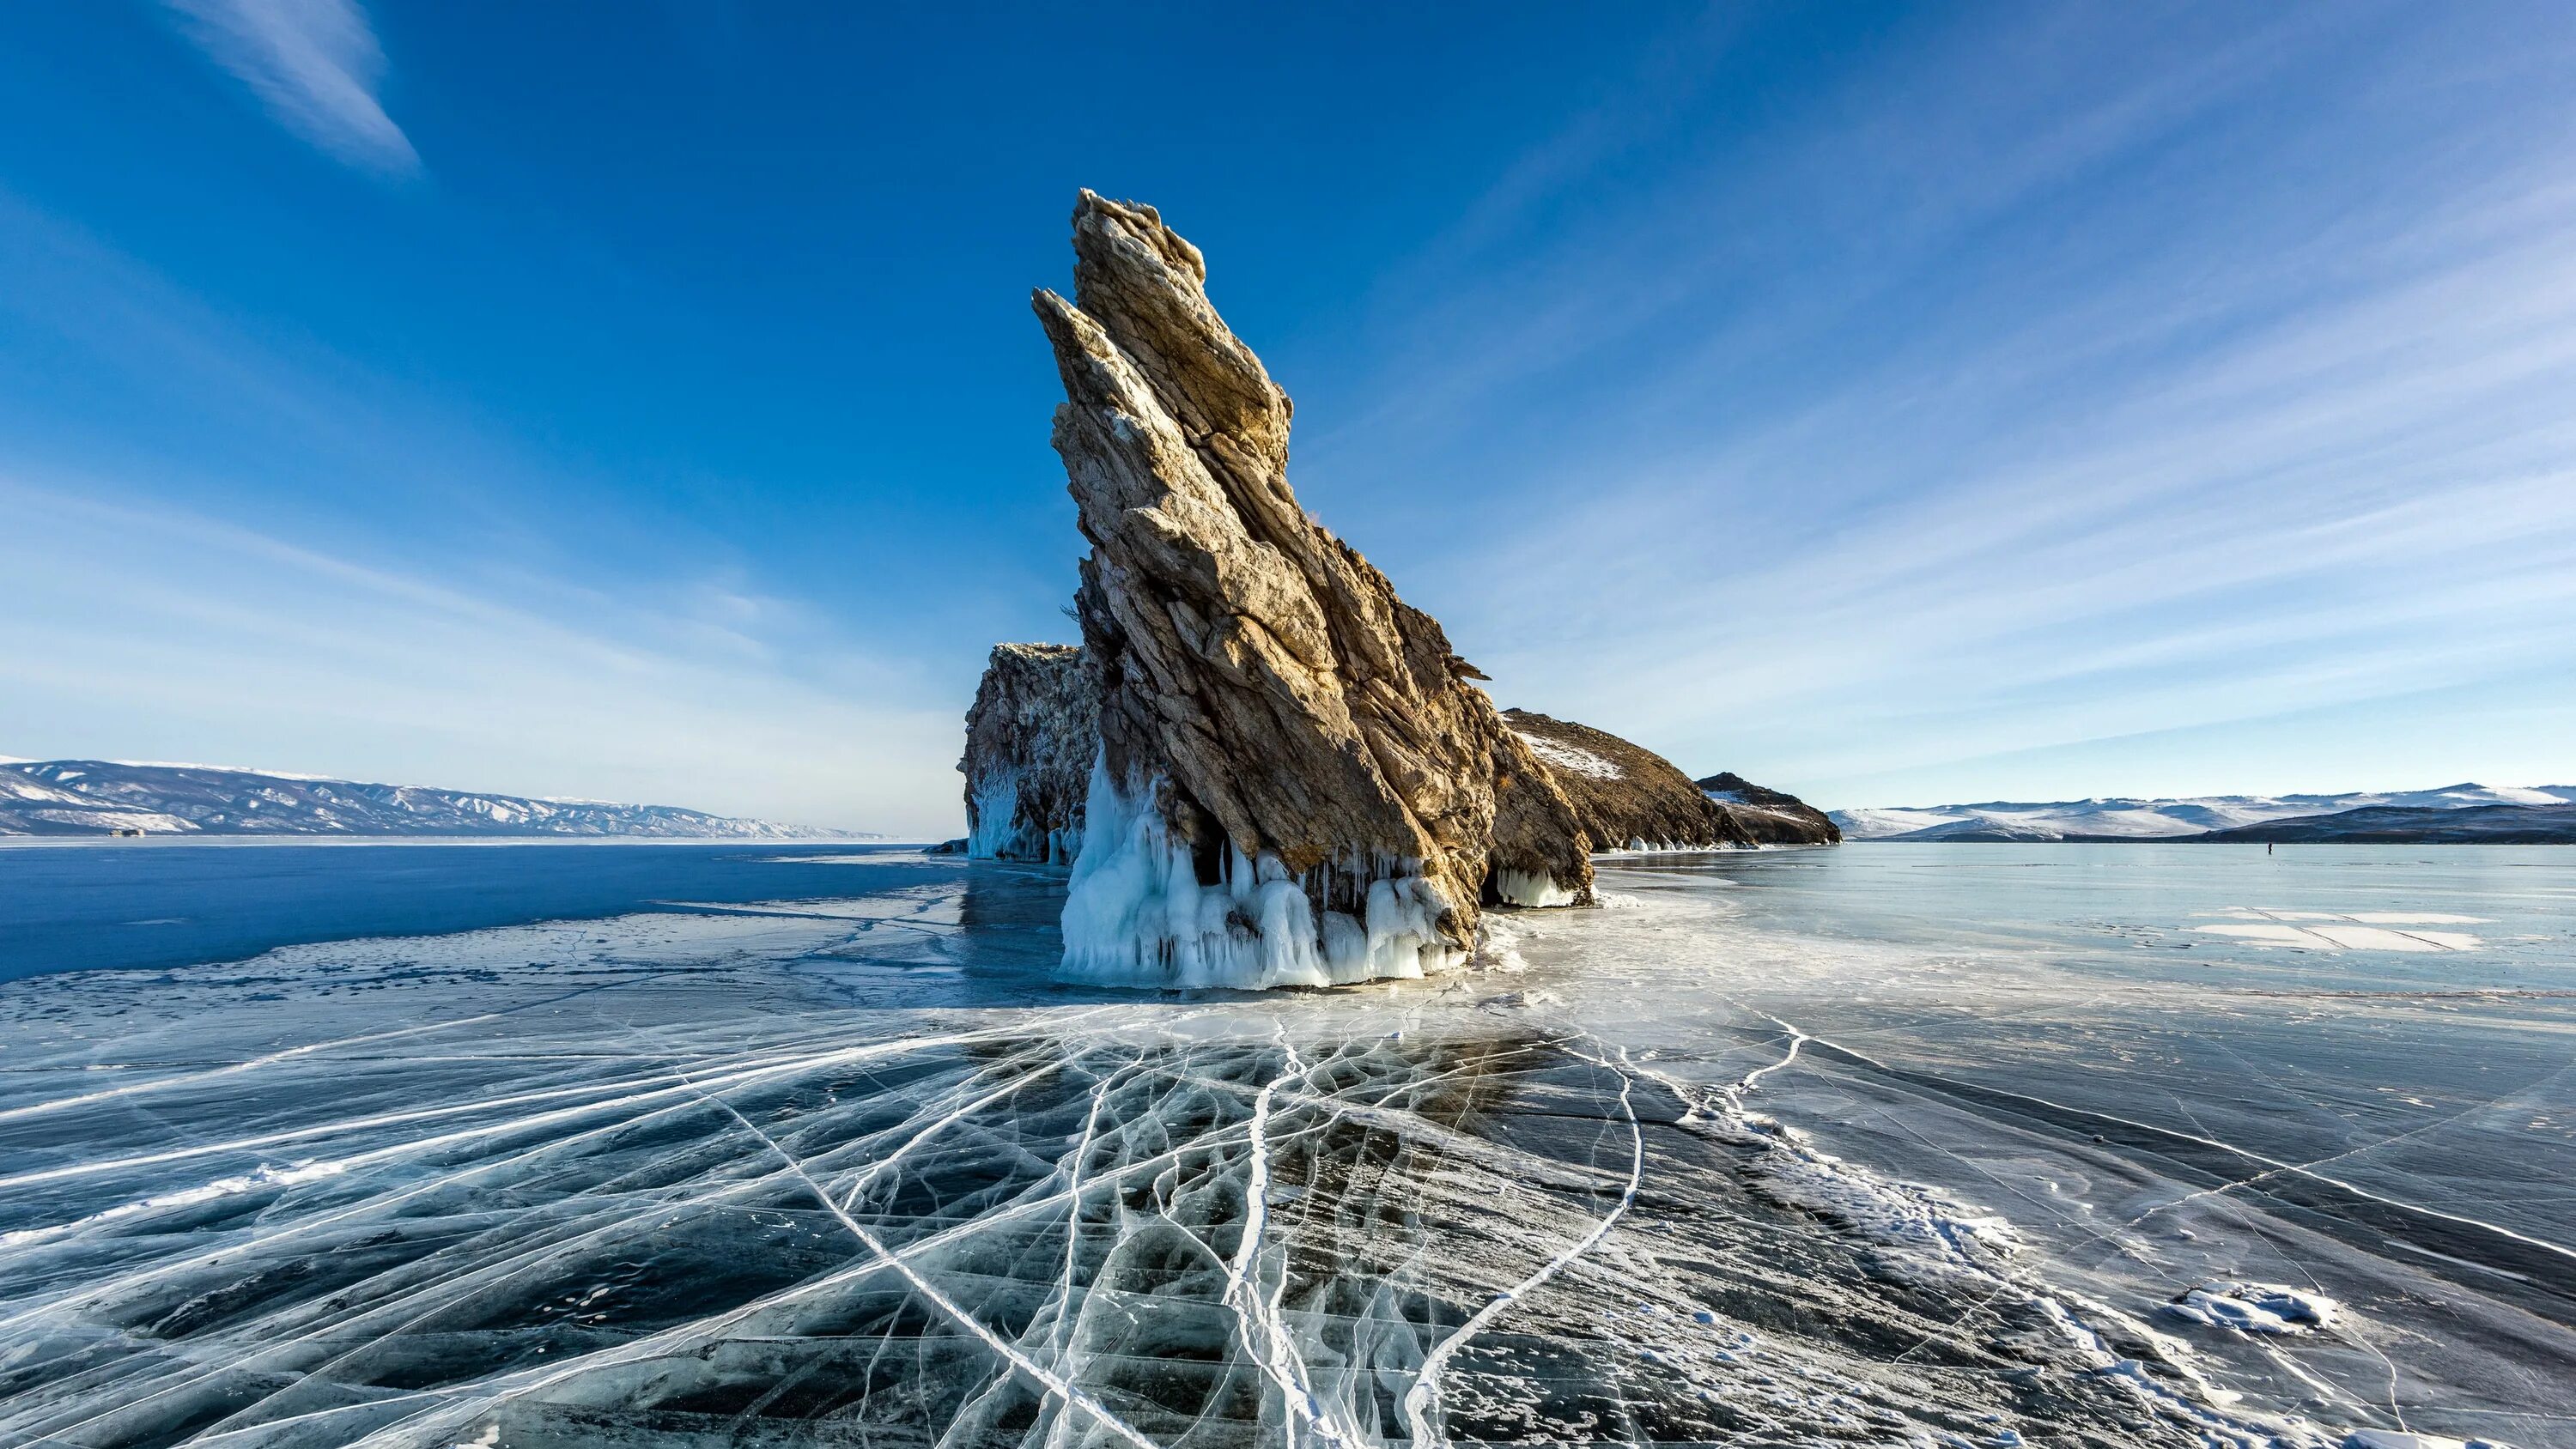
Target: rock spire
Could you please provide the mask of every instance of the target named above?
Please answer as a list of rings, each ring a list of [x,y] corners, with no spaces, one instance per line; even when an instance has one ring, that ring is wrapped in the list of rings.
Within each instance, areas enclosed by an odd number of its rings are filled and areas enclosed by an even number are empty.
[[[1150,208],[1083,193],[1074,214],[1075,297],[1040,289],[1033,299],[1067,392],[1052,433],[1090,546],[1077,599],[1103,744],[1088,785],[1085,833],[1065,913],[1065,977],[1136,984],[1273,986],[1418,975],[1464,958],[1483,903],[1570,904],[1590,899],[1587,842],[1563,793],[1501,718],[1435,620],[1398,599],[1386,576],[1302,511],[1286,479],[1291,402],[1208,302],[1204,258]]]

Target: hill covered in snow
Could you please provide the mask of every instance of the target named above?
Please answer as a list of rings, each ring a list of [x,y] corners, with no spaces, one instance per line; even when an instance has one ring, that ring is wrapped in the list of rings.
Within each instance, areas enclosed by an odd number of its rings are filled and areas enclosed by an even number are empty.
[[[2162,799],[2116,797],[2054,802],[1990,802],[1922,807],[1862,808],[1827,812],[1848,839],[1917,841],[2116,840],[2176,839],[2366,809],[2430,812],[2495,806],[2552,807],[2576,803],[2576,786],[2492,787],[2467,783],[2432,790],[2267,796],[2217,796]]]
[[[720,816],[674,807],[526,797],[362,782],[202,765],[76,760],[0,762],[0,835],[91,836],[124,833],[247,836],[446,836],[773,840],[876,837]]]
[[[2576,844],[2576,804],[2523,804],[2503,803],[2460,807],[2367,807],[2325,815],[2305,816],[2212,832],[2191,838],[2198,841],[2282,843],[2527,844]]]

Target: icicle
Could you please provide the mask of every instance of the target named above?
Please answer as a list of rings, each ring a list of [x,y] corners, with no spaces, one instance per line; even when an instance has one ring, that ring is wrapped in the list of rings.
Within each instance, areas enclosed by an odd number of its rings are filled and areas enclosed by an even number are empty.
[[[1165,783],[1155,780],[1131,793],[1096,760],[1088,789],[1086,822],[1062,918],[1065,949],[1058,980],[1155,988],[1322,986],[1422,975],[1456,966],[1465,955],[1440,937],[1436,925],[1448,907],[1414,862],[1348,852],[1352,897],[1361,914],[1327,908],[1318,919],[1312,895],[1334,902],[1339,851],[1299,877],[1268,851],[1250,858],[1229,841],[1213,884],[1199,881],[1189,847],[1171,839],[1158,802]]]

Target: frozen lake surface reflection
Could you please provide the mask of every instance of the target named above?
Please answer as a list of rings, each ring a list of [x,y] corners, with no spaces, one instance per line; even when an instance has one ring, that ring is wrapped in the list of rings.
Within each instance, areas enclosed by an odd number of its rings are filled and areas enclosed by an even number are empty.
[[[1162,998],[1050,985],[1062,874],[877,852],[409,848],[396,873],[361,848],[0,852],[0,904],[56,923],[16,940],[0,1023],[0,1442],[70,1445],[796,1445],[1550,1443],[2397,1445],[2394,1433],[2576,1445],[2570,1041],[2576,872],[2548,849],[2303,848],[2280,858],[2195,846],[1887,846],[1626,862],[1604,871],[1608,910],[1513,915],[1461,976],[1336,992]],[[422,880],[499,861],[585,895],[580,919],[506,901],[430,936],[351,923],[409,920]],[[216,952],[262,918],[263,890],[333,924],[233,960],[180,964],[199,918]],[[112,938],[158,924],[150,965],[73,971]],[[2452,938],[2389,949],[2371,930]]]

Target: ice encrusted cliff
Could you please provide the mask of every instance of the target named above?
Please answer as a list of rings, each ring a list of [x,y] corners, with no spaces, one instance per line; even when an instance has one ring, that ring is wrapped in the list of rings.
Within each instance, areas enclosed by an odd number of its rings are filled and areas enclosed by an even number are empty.
[[[1553,772],[1596,850],[1697,849],[1752,848],[1757,839],[1667,759],[1616,735],[1573,722],[1513,708],[1503,717]]]
[[[958,768],[966,775],[967,855],[980,858],[1071,864],[1079,847],[1091,764],[1098,749],[1097,701],[1078,646],[1006,643],[995,646],[967,717],[967,745]]]
[[[1076,603],[1100,710],[1101,747],[1088,780],[1085,828],[1064,914],[1064,978],[1118,984],[1263,987],[1416,976],[1458,962],[1471,949],[1482,903],[1575,904],[1591,897],[1586,841],[1564,795],[1483,693],[1434,620],[1401,602],[1382,573],[1302,512],[1285,477],[1291,403],[1207,300],[1203,257],[1148,208],[1083,192],[1074,214],[1075,297],[1040,289],[1032,299],[1067,390],[1053,434],[1089,544]]]

